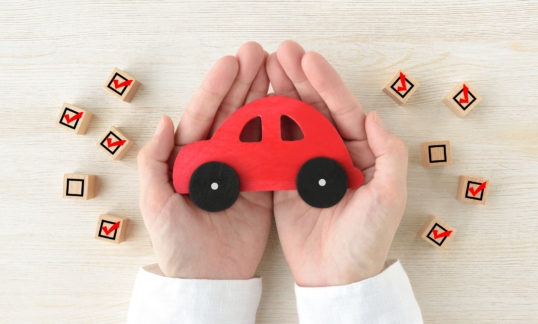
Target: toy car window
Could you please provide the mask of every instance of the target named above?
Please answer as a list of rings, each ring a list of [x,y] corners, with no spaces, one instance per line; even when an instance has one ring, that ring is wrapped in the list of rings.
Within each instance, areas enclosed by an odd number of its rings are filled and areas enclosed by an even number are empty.
[[[280,120],[281,132],[281,137],[283,141],[295,141],[304,139],[304,135],[300,127],[293,119],[286,115],[282,115]]]
[[[252,119],[248,122],[245,125],[242,130],[240,134],[240,141],[243,142],[261,142],[262,137],[261,124],[261,116],[260,118],[259,116]]]

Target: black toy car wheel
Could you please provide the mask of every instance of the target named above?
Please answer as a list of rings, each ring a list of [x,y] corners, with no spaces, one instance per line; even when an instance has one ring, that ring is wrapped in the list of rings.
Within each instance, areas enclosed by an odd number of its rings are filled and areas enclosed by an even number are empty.
[[[306,203],[313,207],[320,208],[327,208],[336,205],[344,196],[346,192],[348,184],[347,176],[345,171],[339,163],[332,159],[324,157],[317,157],[308,161],[300,168],[296,180],[296,184],[299,195]]]
[[[224,163],[218,162],[208,162],[199,166],[192,174],[189,184],[189,192],[192,200],[200,209],[210,212],[217,212],[222,211],[232,206],[238,198],[240,189],[239,180],[237,174],[231,167]]]

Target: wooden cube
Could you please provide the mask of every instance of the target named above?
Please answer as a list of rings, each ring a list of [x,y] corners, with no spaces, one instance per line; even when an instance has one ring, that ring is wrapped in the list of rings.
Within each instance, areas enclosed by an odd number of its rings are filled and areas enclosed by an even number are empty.
[[[418,235],[433,246],[440,250],[444,249],[452,239],[456,233],[456,230],[436,216],[430,215],[426,221],[419,231]]]
[[[458,117],[462,117],[466,116],[469,112],[475,108],[482,99],[482,96],[467,83],[463,82],[456,87],[442,100]]]
[[[487,200],[489,187],[489,181],[481,178],[468,176],[460,176],[456,199],[462,201],[477,204],[485,205]]]
[[[109,214],[104,214],[99,216],[95,236],[96,239],[101,240],[112,243],[119,244],[125,240],[126,234],[129,218],[121,217]]]
[[[118,98],[125,102],[130,102],[137,91],[140,87],[141,83],[125,72],[115,67],[103,87],[107,91]]]
[[[121,160],[123,157],[130,149],[133,146],[134,142],[128,138],[118,129],[112,126],[111,126],[102,136],[97,143],[97,146],[110,157],[114,160]]]
[[[452,160],[450,144],[450,140],[445,140],[443,141],[439,141],[425,142],[421,143],[422,160],[422,164],[424,167],[441,166],[452,165]]]
[[[63,183],[63,198],[69,198],[74,199],[87,200],[91,199],[95,197],[95,185],[96,177],[95,175],[75,174],[64,174]]]
[[[92,118],[93,114],[68,103],[63,103],[60,113],[55,123],[60,127],[64,129],[75,133],[79,135],[84,135],[89,125]]]
[[[406,73],[400,70],[394,75],[383,89],[383,93],[384,92],[397,103],[401,105],[405,104],[415,91],[416,91],[420,84]]]

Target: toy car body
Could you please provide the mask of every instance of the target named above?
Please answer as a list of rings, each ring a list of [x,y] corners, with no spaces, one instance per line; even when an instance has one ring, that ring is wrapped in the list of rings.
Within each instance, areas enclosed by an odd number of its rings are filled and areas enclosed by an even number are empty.
[[[240,191],[259,191],[298,190],[303,200],[315,207],[329,207],[337,203],[344,195],[347,188],[358,188],[362,183],[364,178],[362,172],[354,167],[350,156],[343,141],[334,126],[316,109],[301,101],[285,97],[270,96],[250,103],[238,109],[222,124],[211,139],[192,143],[181,149],[176,158],[173,171],[173,183],[176,191],[181,194],[189,194],[197,206],[208,211],[220,211],[232,206]],[[261,142],[244,142],[240,140],[240,135],[246,124],[257,117],[261,118]],[[290,141],[282,139],[281,120],[285,116],[296,122],[304,135],[303,139]],[[322,202],[309,201],[303,197],[305,184],[307,190],[322,191],[310,198],[317,201],[330,194],[338,187],[338,201]],[[233,201],[222,202],[216,206],[204,208],[204,200],[208,206],[226,196],[225,190],[236,191],[232,196],[230,191],[226,199],[231,200],[235,196]],[[299,181],[301,170],[310,161],[310,170],[303,170],[303,180]],[[337,187],[328,186],[333,185],[338,178],[339,183]],[[235,173],[238,182],[231,173]],[[322,188],[309,188],[313,186]]]

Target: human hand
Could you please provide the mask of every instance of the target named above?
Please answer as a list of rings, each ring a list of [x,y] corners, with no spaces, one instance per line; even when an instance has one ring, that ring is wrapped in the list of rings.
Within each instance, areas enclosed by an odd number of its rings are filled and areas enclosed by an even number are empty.
[[[171,180],[171,173],[175,157],[181,148],[190,143],[209,138],[229,115],[245,104],[267,95],[269,82],[265,67],[267,55],[258,43],[249,42],[243,45],[238,51],[236,56],[225,56],[218,61],[207,75],[200,88],[185,110],[175,133],[173,124],[169,116],[163,116],[152,139],[141,150],[138,156],[138,165],[140,185],[140,207],[144,222],[149,232],[161,271],[168,277],[199,279],[249,279],[253,277],[263,254],[269,233],[272,216],[272,192],[242,192],[233,206],[222,212],[210,213],[197,208],[188,196],[179,195],[174,190]]]
[[[285,256],[298,285],[315,287],[343,285],[360,281],[379,274],[382,270],[394,236],[405,209],[407,196],[406,187],[408,153],[406,144],[387,130],[379,116],[375,111],[365,115],[360,104],[331,65],[320,54],[313,52],[305,53],[302,47],[289,40],[280,45],[277,52],[270,55],[267,61],[267,72],[276,95],[289,96],[303,101],[317,108],[336,126],[346,145],[355,166],[365,174],[364,186],[348,191],[338,204],[330,208],[320,209],[309,206],[300,197],[297,191],[278,191],[274,193],[274,213],[279,236]]]

